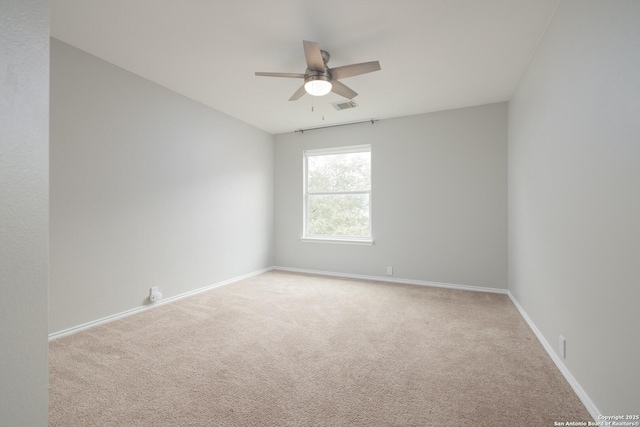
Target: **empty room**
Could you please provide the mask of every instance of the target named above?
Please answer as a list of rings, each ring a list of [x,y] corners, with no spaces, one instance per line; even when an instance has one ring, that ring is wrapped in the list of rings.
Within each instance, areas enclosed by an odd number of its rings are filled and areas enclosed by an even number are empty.
[[[0,426],[640,426],[640,60],[640,2],[636,0],[429,0],[314,2],[307,0],[240,1],[6,0],[0,4],[0,273],[3,295],[0,302]]]

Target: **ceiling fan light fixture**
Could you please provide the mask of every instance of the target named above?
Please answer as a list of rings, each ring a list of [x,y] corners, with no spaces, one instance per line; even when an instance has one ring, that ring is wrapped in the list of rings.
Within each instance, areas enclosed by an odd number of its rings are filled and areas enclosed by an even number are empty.
[[[373,61],[342,66],[333,68],[329,68],[327,64],[330,58],[329,53],[320,49],[316,42],[307,41],[303,41],[304,50],[307,67],[304,74],[298,73],[266,72],[256,72],[255,76],[282,77],[289,78],[304,79],[304,84],[297,89],[288,101],[295,101],[299,99],[306,93],[315,96],[322,96],[326,95],[330,92],[350,100],[359,94],[342,83],[340,79],[368,73],[381,70],[380,65],[378,61]]]
[[[308,78],[304,85],[305,91],[309,94],[313,96],[323,96],[328,94],[332,90],[332,86],[331,82],[327,80],[325,76],[313,76]]]

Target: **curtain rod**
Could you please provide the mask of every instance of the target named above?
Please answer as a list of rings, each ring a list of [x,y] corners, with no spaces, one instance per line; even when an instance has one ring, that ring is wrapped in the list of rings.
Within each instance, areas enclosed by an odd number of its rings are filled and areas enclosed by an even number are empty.
[[[304,129],[295,130],[295,132],[305,133],[303,132],[308,131],[329,128],[343,126],[359,124],[366,123],[370,123],[373,125],[374,123],[379,121],[379,119],[369,119],[371,120],[366,120],[357,122],[345,123],[333,125],[319,127]]]

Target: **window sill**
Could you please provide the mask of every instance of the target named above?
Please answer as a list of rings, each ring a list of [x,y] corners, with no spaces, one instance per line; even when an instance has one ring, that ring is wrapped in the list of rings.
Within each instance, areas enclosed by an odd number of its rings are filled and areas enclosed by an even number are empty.
[[[308,237],[304,237],[300,239],[304,243],[320,243],[339,244],[354,245],[371,246],[375,243],[373,240],[361,239],[350,239],[322,238]]]

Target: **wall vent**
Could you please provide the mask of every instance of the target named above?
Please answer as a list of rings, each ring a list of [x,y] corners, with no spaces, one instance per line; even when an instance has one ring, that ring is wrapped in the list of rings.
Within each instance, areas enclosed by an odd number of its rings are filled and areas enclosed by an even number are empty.
[[[356,107],[359,105],[354,101],[347,101],[345,102],[341,101],[339,102],[333,103],[333,106],[337,109],[335,110],[339,110],[351,109]]]

